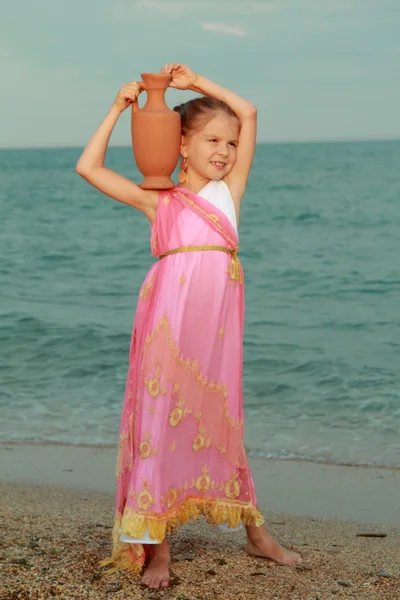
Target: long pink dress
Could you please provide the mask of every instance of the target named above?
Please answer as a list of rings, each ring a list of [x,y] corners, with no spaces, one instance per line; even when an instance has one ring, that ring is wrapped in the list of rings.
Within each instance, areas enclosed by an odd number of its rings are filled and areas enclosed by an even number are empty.
[[[237,232],[226,215],[203,197],[178,187],[160,193],[157,216],[152,228],[151,245],[153,255],[161,259],[151,267],[141,287],[131,340],[128,374],[121,423],[117,470],[117,501],[113,539],[114,543],[112,557],[101,564],[139,573],[146,559],[143,544],[121,543],[121,534],[135,539],[146,535],[160,543],[176,526],[203,515],[211,525],[226,524],[234,528],[240,523],[260,526],[264,519],[257,509],[254,487],[245,452],[242,395],[242,346],[244,311],[243,273],[237,255]]]

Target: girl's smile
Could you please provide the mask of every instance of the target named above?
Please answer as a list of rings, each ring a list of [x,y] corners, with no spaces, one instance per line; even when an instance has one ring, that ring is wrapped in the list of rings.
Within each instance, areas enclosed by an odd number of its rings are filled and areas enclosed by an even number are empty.
[[[211,164],[217,168],[219,170],[223,170],[225,168],[226,164],[226,163],[221,162],[211,161]]]
[[[188,166],[188,174],[189,180],[194,187],[202,186],[203,179],[219,180],[226,176],[231,170],[236,162],[239,131],[239,123],[237,119],[218,112],[202,129],[194,132],[184,140],[182,147],[182,152],[187,156]]]

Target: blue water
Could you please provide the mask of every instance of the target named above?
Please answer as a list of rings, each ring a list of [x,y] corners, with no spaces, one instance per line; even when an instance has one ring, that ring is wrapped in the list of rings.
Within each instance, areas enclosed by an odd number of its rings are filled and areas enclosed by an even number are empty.
[[[251,454],[283,458],[298,457],[334,463],[400,465],[400,142],[259,145],[241,215],[240,246],[246,280],[245,377],[246,447]],[[81,149],[0,150],[0,440],[50,441],[77,444],[116,444],[125,381],[130,334],[139,286],[152,261],[149,248],[149,226],[143,215],[100,194],[76,175],[74,168]],[[134,167],[130,148],[110,148],[107,166],[137,180],[141,177]]]

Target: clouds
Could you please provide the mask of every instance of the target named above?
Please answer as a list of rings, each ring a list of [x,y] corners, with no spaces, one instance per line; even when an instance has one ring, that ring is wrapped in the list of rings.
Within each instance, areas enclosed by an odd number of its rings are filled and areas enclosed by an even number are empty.
[[[284,5],[284,0],[245,1],[241,0],[179,0],[175,1],[149,0],[115,0],[110,4],[108,14],[114,22],[126,23],[130,22],[167,20],[171,22],[180,22],[182,27],[196,19],[200,30],[216,34],[245,37],[251,34],[243,25],[243,19],[250,19],[258,16],[262,17],[277,12]],[[222,20],[204,22],[205,15],[218,18],[222,17]]]
[[[240,37],[244,37],[249,34],[242,28],[238,27],[234,27],[221,23],[205,23],[200,27],[205,31],[226,34],[235,36]]]

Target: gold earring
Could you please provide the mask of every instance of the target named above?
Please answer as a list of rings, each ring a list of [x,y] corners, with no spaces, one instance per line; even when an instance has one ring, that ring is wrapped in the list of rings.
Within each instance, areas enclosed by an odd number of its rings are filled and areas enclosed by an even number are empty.
[[[181,165],[181,171],[178,178],[179,183],[182,184],[186,182],[187,180],[187,172],[186,174],[187,168],[187,159],[185,156],[182,160]]]

